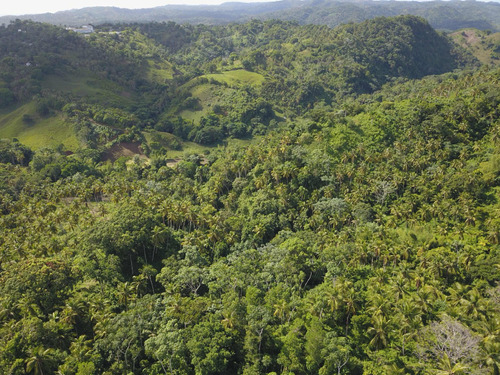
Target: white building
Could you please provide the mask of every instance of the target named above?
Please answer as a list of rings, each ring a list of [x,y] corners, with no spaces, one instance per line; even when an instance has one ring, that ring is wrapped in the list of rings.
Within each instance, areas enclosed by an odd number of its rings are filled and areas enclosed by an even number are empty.
[[[94,32],[93,26],[91,25],[85,25],[80,28],[67,28],[67,30],[69,30],[73,31],[77,33],[84,34],[89,34]]]

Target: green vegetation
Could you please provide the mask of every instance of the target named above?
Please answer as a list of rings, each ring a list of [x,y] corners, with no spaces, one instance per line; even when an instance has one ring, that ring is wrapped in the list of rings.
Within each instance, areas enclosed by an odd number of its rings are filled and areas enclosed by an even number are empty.
[[[244,87],[260,88],[266,79],[260,74],[240,69],[213,74],[207,74],[196,78],[185,84],[189,96],[183,106],[190,109],[183,109],[178,113],[182,118],[199,123],[202,117],[214,112],[226,111],[225,106],[229,103],[234,103],[241,99],[242,94],[237,90]]]
[[[212,79],[220,83],[224,83],[230,86],[235,85],[235,86],[248,85],[255,86],[261,86],[265,79],[263,76],[257,73],[247,71],[242,69],[237,69],[239,70],[226,71],[219,74],[208,74],[201,77],[206,77],[209,81]]]
[[[76,137],[72,124],[67,122],[61,115],[43,117],[37,114],[34,102],[22,106],[4,115],[0,115],[0,138],[16,138],[24,144],[36,149],[48,146],[56,146],[63,144],[68,149],[75,149],[79,147],[79,143]]]
[[[61,75],[48,75],[42,82],[42,88],[51,91],[59,92],[72,97],[78,98],[82,97],[91,102],[113,107],[125,108],[133,106],[134,99],[131,90],[128,91],[123,87],[111,81],[96,77],[91,73],[85,74],[82,70],[77,73],[72,72]]]
[[[116,26],[120,33],[105,32],[84,38],[51,26],[19,21],[0,31],[2,105],[0,121],[0,138],[0,374],[206,374],[322,374],[499,374],[500,359],[500,67],[481,65],[473,56],[418,18],[406,16],[329,28],[274,21],[222,26],[154,24]],[[39,71],[26,70],[28,57]]]
[[[55,128],[64,121],[64,130],[59,137],[64,146],[75,152],[80,144],[105,152],[133,127],[136,135],[141,130],[153,130],[170,133],[183,140],[205,145],[217,145],[229,137],[242,139],[263,134],[285,120],[299,116],[320,101],[335,108],[348,96],[370,93],[397,78],[419,78],[429,74],[439,74],[463,66],[475,64],[473,58],[444,36],[437,33],[423,20],[415,17],[405,16],[394,18],[382,18],[332,29],[322,26],[305,26],[279,21],[254,21],[241,25],[217,26],[162,24],[117,25],[112,33],[105,27],[85,38],[53,26],[18,20],[0,31],[0,51],[6,56],[0,62],[2,68],[0,102],[5,108],[15,103],[33,105],[46,120],[29,124],[37,131],[39,126]],[[24,129],[14,115],[11,121],[3,120],[4,136],[22,136]],[[34,143],[30,137],[24,137],[25,143],[34,148],[44,144],[45,138]],[[149,154],[148,147],[143,145],[144,153]]]
[[[150,66],[148,73],[148,80],[155,82],[165,82],[173,78],[173,74],[171,65],[162,61],[157,62],[149,60],[148,63]]]
[[[500,33],[493,33],[490,31],[480,31],[476,29],[464,29],[451,34],[451,36],[455,42],[470,52],[480,61],[484,64],[493,65],[500,65]]]
[[[383,2],[375,0],[321,0],[304,0],[300,1],[286,1],[262,2],[258,4],[237,2],[228,2],[214,6],[201,5],[195,6],[169,5],[146,9],[122,9],[114,7],[89,7],[82,9],[61,12],[19,16],[8,16],[0,17],[0,23],[6,24],[18,18],[50,23],[57,25],[72,25],[76,27],[90,23],[94,25],[107,23],[140,22],[165,22],[172,21],[182,24],[189,23],[194,24],[223,25],[233,22],[247,22],[252,19],[278,19],[298,22],[302,24],[320,24],[334,27],[343,24],[362,21],[382,16],[413,15],[425,18],[434,28],[453,31],[459,29],[473,27],[483,30],[490,29],[498,30],[500,26],[500,6],[497,2],[467,1],[428,1],[424,3],[412,1]]]

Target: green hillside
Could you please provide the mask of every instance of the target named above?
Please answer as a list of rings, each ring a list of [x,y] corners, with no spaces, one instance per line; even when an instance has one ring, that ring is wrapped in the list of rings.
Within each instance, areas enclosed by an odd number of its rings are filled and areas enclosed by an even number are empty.
[[[491,31],[482,31],[475,29],[464,29],[451,34],[451,36],[456,43],[466,49],[478,59],[481,63],[489,65],[496,65],[500,64],[500,33],[491,33]]]
[[[104,79],[91,72],[78,71],[46,76],[42,81],[42,90],[48,90],[52,92],[56,92],[61,95],[68,95],[73,98],[84,98],[86,101],[98,103],[105,106],[127,108],[132,106],[134,101],[134,93],[131,89],[122,86],[110,80]]]
[[[264,136],[234,142],[230,139],[216,147],[201,147],[161,131],[126,126],[126,113],[81,102],[66,104],[62,110],[69,118],[94,119],[95,139],[106,138],[104,122],[116,121],[119,142],[109,138],[107,152],[121,151],[126,156],[150,146],[150,158],[113,155],[101,162],[99,147],[82,149],[70,156],[59,147],[32,151],[16,141],[0,140],[0,372],[8,374],[45,373],[82,374],[360,374],[497,374],[499,369],[500,191],[500,68],[484,67],[389,83],[377,92],[348,97],[331,106],[322,100],[296,118],[270,126]],[[15,109],[18,116],[29,111],[32,103]],[[170,154],[170,147],[183,154]]]
[[[180,90],[184,92],[188,95],[188,103],[191,102],[191,108],[182,109],[178,113],[183,119],[199,122],[201,118],[215,111],[222,112],[226,111],[225,106],[230,103],[232,105],[242,100],[242,96],[241,89],[248,87],[259,90],[266,79],[260,74],[240,69],[219,73],[206,74],[196,78],[186,83]],[[185,105],[189,107],[189,103]]]
[[[77,149],[80,145],[76,137],[74,129],[72,124],[65,120],[63,116],[57,115],[42,117],[37,114],[34,103],[30,103],[21,106],[16,109],[4,114],[0,112],[0,138],[16,138],[22,143],[36,149],[50,146],[54,147],[63,144],[66,149]]]
[[[257,73],[251,72],[241,69],[227,71],[217,74],[209,74],[202,76],[210,80],[212,79],[220,83],[226,84],[229,86],[240,86],[244,85],[257,86],[261,86],[265,80],[263,76]]]
[[[381,18],[331,29],[324,26],[305,26],[279,21],[254,21],[226,26],[178,25],[173,23],[124,25],[104,26],[87,38],[53,26],[18,20],[0,31],[0,52],[6,57],[1,60],[0,105],[6,108],[28,108],[37,119],[28,125],[48,136],[36,139],[30,136],[21,120],[23,110],[3,116],[1,137],[17,137],[32,148],[59,142],[72,151],[80,147],[96,148],[102,151],[125,139],[143,142],[139,131],[151,129],[171,133],[182,141],[192,141],[206,145],[219,144],[229,137],[244,138],[264,134],[279,123],[302,114],[320,101],[334,107],[347,96],[354,98],[361,94],[371,93],[396,78],[409,79],[446,72],[462,66],[475,64],[473,58],[418,17],[405,16],[393,18]],[[60,126],[61,130],[57,136],[52,130]],[[143,149],[148,154],[148,146],[144,143]]]

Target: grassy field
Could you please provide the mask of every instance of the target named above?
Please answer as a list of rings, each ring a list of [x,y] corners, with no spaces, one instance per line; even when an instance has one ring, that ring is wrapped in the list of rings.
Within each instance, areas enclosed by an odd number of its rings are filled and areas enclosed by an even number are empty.
[[[108,105],[122,108],[131,106],[134,101],[131,94],[115,83],[108,80],[97,77],[89,73],[78,73],[80,74],[60,75],[52,75],[47,77],[43,82],[43,88],[47,89],[71,94],[75,96],[86,97],[90,102],[94,102],[104,106]]]
[[[64,145],[65,149],[74,150],[79,147],[79,142],[74,132],[73,125],[67,122],[61,114],[57,114],[47,117],[41,117],[36,113],[34,101],[17,107],[13,107],[0,111],[0,138],[16,138],[21,142],[34,149],[50,146]],[[189,82],[185,86],[192,96],[198,99],[201,105],[199,110],[184,110],[179,113],[183,118],[197,122],[222,100],[230,101],[239,94],[239,89],[245,86],[260,86],[265,79],[262,75],[240,69],[214,74],[208,74],[201,77],[207,79],[212,83],[199,82],[195,79]],[[93,101],[124,108],[133,102],[133,98],[117,84],[106,80],[100,80],[88,72],[75,75],[53,75],[46,78],[43,83],[43,88],[89,98]],[[202,146],[195,143],[178,140],[182,143],[182,150],[168,149],[167,156],[173,159],[178,159],[189,153],[206,154],[212,147]],[[167,66],[158,66],[151,62],[151,74],[155,75],[155,79],[171,79],[171,72]],[[230,140],[231,144],[245,144],[250,141]],[[174,136],[168,133],[158,132],[167,139]],[[146,140],[151,141],[151,133],[145,132]],[[26,116],[31,120],[26,122]]]
[[[148,70],[147,76],[150,81],[161,83],[165,83],[165,81],[173,78],[173,70],[172,65],[165,61],[158,61],[148,60],[149,69]]]
[[[174,159],[181,158],[185,155],[190,154],[198,154],[205,155],[209,150],[213,149],[213,147],[203,146],[193,142],[183,141],[182,144],[182,150],[168,150],[167,155],[167,157]]]
[[[201,117],[209,113],[213,105],[217,103],[219,99],[219,95],[217,95],[218,88],[216,85],[204,83],[193,87],[190,90],[192,97],[197,98],[201,106],[201,110],[183,110],[178,114],[185,119],[190,121],[199,122]]]
[[[251,72],[242,69],[227,71],[220,73],[209,74],[202,76],[208,79],[212,79],[222,83],[226,83],[230,86],[240,86],[244,85],[259,86],[265,81],[265,77],[260,74],[253,72]]]
[[[74,133],[73,126],[65,121],[61,115],[57,115],[43,118],[37,115],[34,107],[34,103],[27,103],[8,113],[0,113],[0,138],[16,138],[22,143],[34,149],[38,149],[47,146],[55,146],[60,144],[64,145],[66,149],[73,150],[79,147],[79,143]],[[30,116],[32,122],[23,121],[24,114]]]
[[[208,153],[221,147],[227,147],[223,145],[211,146],[204,146],[193,142],[183,141],[182,144],[183,147],[182,150],[168,150],[167,156],[174,159],[181,158],[185,155],[192,154],[206,155]],[[227,139],[227,145],[231,147],[238,148],[246,147],[253,143],[257,143],[263,138],[258,136],[250,139]]]
[[[175,138],[181,143],[182,147],[180,150],[175,150],[168,148],[167,157],[173,159],[178,159],[182,157],[187,154],[205,154],[209,150],[213,148],[208,146],[203,146],[193,142],[185,141],[169,133],[166,132],[154,131],[166,139],[170,139]],[[144,131],[143,133],[148,143],[152,141],[152,132]]]
[[[200,121],[201,117],[205,115],[209,112],[207,107],[205,110],[196,111],[190,110],[182,110],[179,114],[182,118],[189,121],[193,121],[196,123]]]

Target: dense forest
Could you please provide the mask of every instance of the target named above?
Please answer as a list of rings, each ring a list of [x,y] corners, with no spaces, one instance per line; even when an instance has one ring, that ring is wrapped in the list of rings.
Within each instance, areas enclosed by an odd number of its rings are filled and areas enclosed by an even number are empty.
[[[86,37],[54,26],[19,20],[0,30],[0,237],[0,373],[11,374],[380,374],[499,374],[500,363],[500,71],[494,34],[464,31],[453,37],[435,31],[423,18],[402,15],[333,27],[272,20],[217,26],[158,23],[103,25]],[[478,43],[468,49],[472,34]]]

